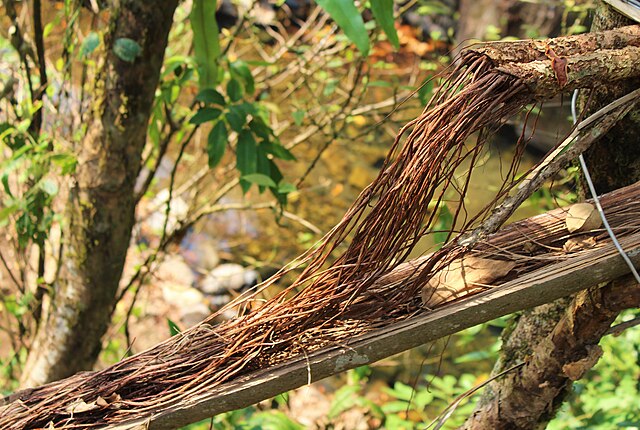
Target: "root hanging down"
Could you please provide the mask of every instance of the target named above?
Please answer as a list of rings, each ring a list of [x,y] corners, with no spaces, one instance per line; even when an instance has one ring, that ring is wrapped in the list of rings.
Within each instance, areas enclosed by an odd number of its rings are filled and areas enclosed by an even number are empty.
[[[452,193],[460,194],[460,208],[454,214],[454,226],[462,211],[462,202],[468,186],[468,177],[460,182],[458,168],[463,163],[475,164],[490,131],[541,97],[524,79],[502,70],[485,54],[468,50],[444,81],[420,116],[402,128],[378,177],[364,190],[341,220],[319,243],[290,266],[259,286],[265,289],[296,269],[301,272],[292,284],[258,308],[231,321],[212,327],[213,317],[151,349],[124,360],[89,377],[77,375],[42,387],[16,394],[8,405],[0,408],[0,428],[11,429],[52,426],[76,429],[123,423],[190,399],[251,372],[327,346],[347,342],[349,338],[393,323],[424,311],[419,293],[436,271],[464,253],[467,249],[452,242],[422,261],[412,274],[399,282],[383,283],[378,281],[405,261],[420,239],[433,229],[438,206]],[[515,183],[513,165],[510,178],[495,198],[497,203]],[[466,230],[489,213],[488,208],[463,225]],[[339,246],[347,249],[330,264],[329,258]],[[556,94],[565,86],[581,85],[570,80],[556,87]],[[474,146],[467,143],[474,133],[477,137]]]

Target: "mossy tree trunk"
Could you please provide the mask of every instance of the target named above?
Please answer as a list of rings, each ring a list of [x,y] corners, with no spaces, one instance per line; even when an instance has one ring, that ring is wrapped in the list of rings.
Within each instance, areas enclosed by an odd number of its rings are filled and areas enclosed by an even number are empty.
[[[505,342],[493,371],[494,375],[524,361],[524,366],[490,383],[485,390],[474,412],[462,428],[467,429],[532,429],[545,428],[572,389],[573,381],[578,379],[597,362],[602,352],[598,343],[618,314],[624,309],[640,306],[640,288],[632,277],[601,287],[581,292],[571,299],[562,299],[524,313],[505,336]],[[637,144],[637,135],[640,130],[640,108],[631,112],[587,152],[586,157],[599,194],[640,181],[640,148]],[[589,109],[590,113],[638,87],[637,79],[617,84],[604,84],[593,92]],[[598,8],[592,27],[593,32],[634,24],[602,2]],[[582,104],[587,99],[583,95]]]
[[[107,329],[124,263],[133,225],[135,204],[133,190],[146,138],[147,125],[177,0],[148,1],[140,0],[121,0],[112,4],[109,30],[105,35],[101,64],[93,86],[93,104],[86,120],[86,133],[77,150],[78,164],[66,207],[66,221],[63,230],[64,247],[60,275],[51,298],[47,303],[25,367],[21,383],[23,387],[34,386],[65,377],[78,371],[92,368],[101,348],[102,337]],[[114,52],[114,44],[125,38],[135,41],[142,49],[134,61],[121,58]]]

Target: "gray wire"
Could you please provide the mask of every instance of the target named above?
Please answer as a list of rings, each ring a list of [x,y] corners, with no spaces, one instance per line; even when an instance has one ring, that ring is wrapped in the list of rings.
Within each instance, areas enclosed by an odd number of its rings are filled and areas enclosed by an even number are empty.
[[[579,161],[591,195],[603,223],[603,225],[608,233],[614,245],[620,254],[638,283],[640,283],[640,277],[633,263],[627,254],[623,249],[610,226],[602,207],[593,183],[591,176],[584,159],[583,154],[579,154]],[[577,88],[573,93],[571,101],[571,111],[574,125],[577,121],[577,111],[576,107],[578,92]]]

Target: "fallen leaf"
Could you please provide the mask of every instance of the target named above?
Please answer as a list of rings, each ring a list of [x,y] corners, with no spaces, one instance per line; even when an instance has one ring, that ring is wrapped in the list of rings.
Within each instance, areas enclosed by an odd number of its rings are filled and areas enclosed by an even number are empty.
[[[563,246],[563,251],[567,253],[576,252],[581,250],[595,247],[596,243],[596,238],[593,236],[586,235],[576,236],[578,237],[569,238]]]
[[[423,305],[427,307],[433,307],[447,302],[483,288],[506,275],[517,265],[514,261],[496,260],[470,256],[466,256],[461,259],[455,260],[432,277],[430,281],[422,289],[421,294]]]
[[[90,411],[95,410],[101,408],[94,402],[86,403],[84,400],[80,399],[70,404],[66,409],[67,413],[71,414],[71,415]]]
[[[591,369],[597,362],[602,355],[604,351],[597,345],[593,346],[587,346],[587,356],[574,362],[563,365],[563,372],[567,377],[573,381],[581,379],[587,371]]]
[[[560,88],[563,88],[567,84],[568,80],[568,74],[567,61],[565,57],[558,56],[550,46],[547,46],[545,53],[548,58],[551,59],[551,66],[553,70],[557,80]]]
[[[571,233],[581,231],[587,231],[599,228],[602,224],[602,221],[598,212],[596,211],[594,206],[588,203],[580,203],[572,205],[568,210],[565,221],[567,230]]]

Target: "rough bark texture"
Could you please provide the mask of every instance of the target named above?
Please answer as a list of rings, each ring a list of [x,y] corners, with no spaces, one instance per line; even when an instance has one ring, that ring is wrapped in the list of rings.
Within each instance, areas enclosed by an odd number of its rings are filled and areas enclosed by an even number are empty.
[[[563,299],[536,309],[521,318],[506,343],[499,366],[507,368],[511,365],[524,360],[525,366],[490,384],[490,390],[482,397],[478,410],[469,418],[463,429],[527,429],[544,428],[569,392],[573,381],[581,378],[597,361],[603,352],[597,344],[620,312],[625,309],[640,306],[640,287],[633,278],[627,277],[601,288],[580,292],[563,312],[567,302]]]
[[[474,413],[464,425],[463,429],[529,429],[544,428],[551,419],[572,388],[572,382],[582,377],[597,361],[602,353],[597,344],[621,310],[640,305],[640,287],[631,278],[623,282],[614,282],[602,288],[579,293],[567,307],[567,302],[562,300],[537,308],[521,317],[505,340],[505,345],[492,373],[499,373],[514,364],[524,361],[525,365],[518,371],[492,382],[485,391]],[[587,152],[587,159],[598,192],[603,193],[637,181],[640,177],[640,149],[637,144],[637,135],[640,124],[640,113],[637,109],[630,113]],[[614,85],[607,81],[595,90],[590,107],[590,113],[638,87],[638,79],[633,79]],[[628,25],[633,23],[601,3],[592,30],[599,31]]]
[[[585,157],[588,165],[593,166],[591,173],[596,189],[600,193],[604,193],[633,182],[640,177],[640,145],[638,145],[638,134],[640,130],[640,108],[636,108],[623,119],[602,139],[586,152]],[[592,113],[600,107],[635,89],[640,88],[640,78],[634,78],[612,86],[607,80],[593,91],[587,113]],[[602,4],[593,22],[592,31],[599,31],[624,26],[634,22],[618,13],[608,5]],[[585,93],[581,99],[583,106],[588,98]],[[640,68],[640,63],[635,65]]]
[[[107,328],[125,258],[134,219],[133,188],[145,142],[148,119],[177,0],[150,2],[139,0],[123,0],[112,7],[110,30],[105,36],[104,60],[93,87],[93,107],[86,121],[87,130],[78,152],[78,165],[67,206],[67,221],[64,231],[65,245],[61,271],[54,295],[48,303],[27,361],[21,383],[23,387],[39,385],[92,367],[100,350],[102,337]],[[119,38],[131,38],[141,46],[141,53],[132,63],[117,57],[112,48]]]

